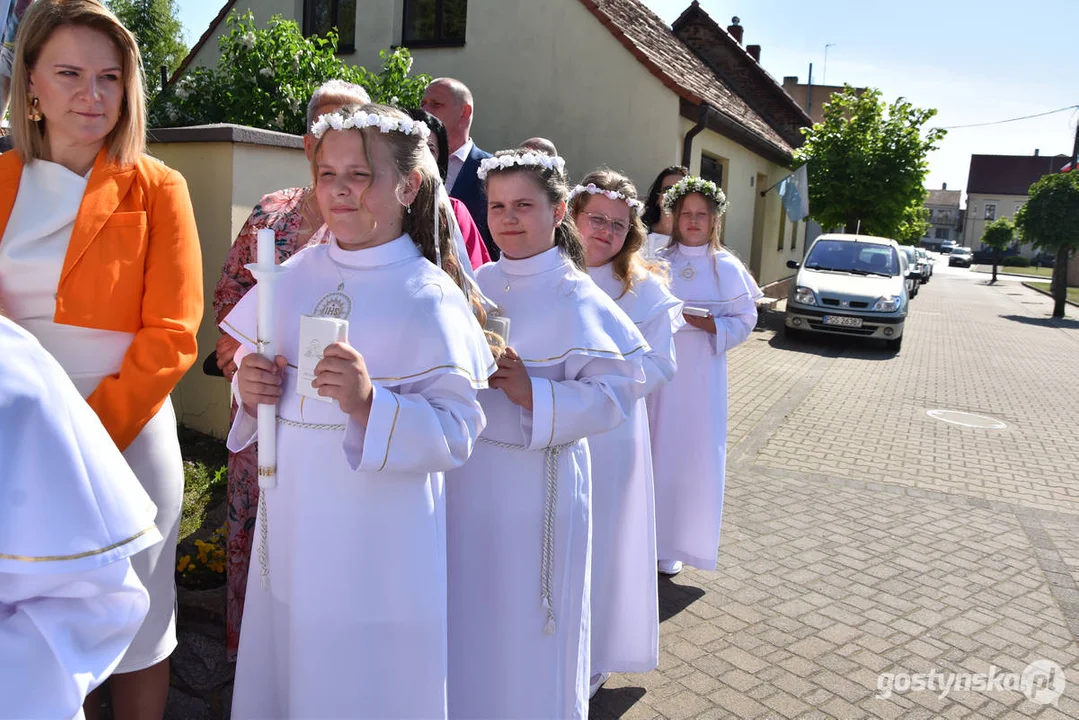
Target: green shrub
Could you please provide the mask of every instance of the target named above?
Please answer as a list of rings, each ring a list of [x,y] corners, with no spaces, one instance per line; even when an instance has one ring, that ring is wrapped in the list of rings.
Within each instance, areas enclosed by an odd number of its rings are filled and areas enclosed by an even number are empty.
[[[366,88],[374,101],[405,107],[417,107],[430,77],[422,74],[410,76],[412,59],[408,51],[402,48],[379,52],[384,64],[378,73],[345,63],[336,56],[337,36],[332,30],[326,37],[313,36],[305,38],[296,22],[274,15],[264,30],[256,28],[252,13],[234,14],[225,19],[229,30],[218,40],[221,54],[216,68],[199,67],[189,71],[158,94],[150,108],[150,127],[174,127],[219,123],[230,123],[302,135],[306,130],[306,104],[317,87],[332,78],[360,84]]]
[[[1009,256],[1004,258],[1001,262],[1002,265],[1008,267],[1030,267],[1031,263],[1030,259],[1022,256]]]

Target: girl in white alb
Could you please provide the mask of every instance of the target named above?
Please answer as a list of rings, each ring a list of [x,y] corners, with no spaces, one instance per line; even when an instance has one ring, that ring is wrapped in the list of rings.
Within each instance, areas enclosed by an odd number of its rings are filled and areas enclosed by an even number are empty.
[[[465,720],[484,718],[586,718],[588,713],[591,483],[589,453],[584,438],[619,426],[631,413],[643,375],[640,365],[649,347],[631,320],[585,274],[580,238],[566,216],[566,190],[561,158],[526,151],[503,151],[481,163],[488,201],[489,226],[502,258],[479,269],[477,279],[483,294],[498,305],[498,315],[509,320],[508,344],[487,389],[478,394],[489,423],[467,464],[447,475],[449,545],[450,717]]]
[[[612,672],[646,672],[657,667],[659,626],[656,565],[655,514],[650,442],[645,397],[672,379],[676,370],[673,334],[682,327],[681,302],[669,292],[665,263],[643,259],[644,228],[637,214],[642,204],[637,198],[635,186],[625,177],[608,169],[589,174],[571,191],[570,213],[582,236],[590,277],[623,309],[644,335],[651,348],[643,360],[645,378],[628,421],[614,429],[587,439],[592,459],[593,494],[591,693],[595,693]]]
[[[311,131],[318,139],[313,161],[316,197],[332,236],[327,244],[310,247],[291,257],[275,287],[277,362],[253,354],[259,286],[255,286],[223,321],[222,328],[241,342],[239,370],[234,384],[245,411],[237,413],[227,444],[237,452],[256,438],[256,404],[278,404],[277,485],[262,490],[256,551],[260,568],[250,572],[232,707],[233,718],[446,718],[446,550],[443,472],[463,464],[486,421],[475,395],[495,366],[473,306],[459,287],[465,278],[445,221],[449,205],[435,202],[440,181],[424,141],[428,129],[393,108],[346,106],[318,121]],[[304,315],[348,319],[346,341],[299,344]],[[312,381],[302,380],[295,368],[307,353],[321,354]],[[443,215],[437,239],[433,227],[435,209]]]
[[[671,243],[660,255],[670,263],[673,293],[685,303],[684,314],[687,324],[674,336],[679,368],[673,381],[648,398],[655,484],[657,543],[660,571],[670,575],[679,572],[683,562],[701,569],[716,569],[724,491],[728,409],[726,352],[747,339],[757,321],[756,300],[763,294],[742,263],[719,244],[719,222],[727,204],[724,194],[713,182],[690,176],[669,189],[663,201],[675,218]]]

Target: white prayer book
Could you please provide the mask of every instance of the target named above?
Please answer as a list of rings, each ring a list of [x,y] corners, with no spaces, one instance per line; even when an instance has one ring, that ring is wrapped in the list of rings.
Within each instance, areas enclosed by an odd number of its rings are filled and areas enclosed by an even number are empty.
[[[298,377],[296,390],[298,394],[325,402],[333,402],[332,398],[320,396],[312,384],[315,378],[314,369],[322,358],[326,347],[336,342],[346,342],[348,337],[348,320],[335,318],[303,315],[300,320],[299,358],[297,364]]]

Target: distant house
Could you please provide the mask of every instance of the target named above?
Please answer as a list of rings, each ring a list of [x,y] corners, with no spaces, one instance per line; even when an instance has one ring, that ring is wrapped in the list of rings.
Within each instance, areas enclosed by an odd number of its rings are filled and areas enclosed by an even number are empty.
[[[929,221],[931,225],[921,244],[932,249],[939,249],[940,245],[947,241],[953,241],[959,243],[962,238],[959,233],[962,222],[960,207],[962,192],[957,190],[948,190],[945,182],[941,189],[929,190],[925,206],[929,211]]]
[[[759,50],[741,46],[741,25],[733,35],[719,26],[694,2],[670,28],[639,0],[325,0],[230,0],[197,43],[180,69],[217,63],[217,38],[225,29],[224,19],[229,12],[251,10],[262,25],[275,13],[296,20],[309,34],[339,26],[344,59],[369,68],[379,66],[378,50],[403,44],[413,53],[415,71],[459,78],[472,89],[476,104],[473,136],[480,147],[491,151],[514,146],[536,134],[552,139],[566,158],[571,179],[578,179],[595,168],[606,166],[626,172],[644,194],[660,168],[679,163],[718,182],[731,202],[724,221],[723,242],[747,263],[762,286],[789,280],[788,259],[801,259],[807,223],[789,223],[775,192],[759,195],[788,174],[793,152],[803,141],[799,129],[811,123],[807,115],[758,64]]]
[[[1014,218],[1015,213],[1029,200],[1029,187],[1045,175],[1058,172],[1071,160],[1066,155],[1042,156],[1036,151],[1034,155],[1028,156],[994,155],[972,155],[967,184],[967,199],[965,225],[962,244],[977,250],[984,249],[980,241],[986,224],[1001,217]],[[1034,253],[1033,246],[1025,245],[1019,248],[1019,253],[1030,258]]]

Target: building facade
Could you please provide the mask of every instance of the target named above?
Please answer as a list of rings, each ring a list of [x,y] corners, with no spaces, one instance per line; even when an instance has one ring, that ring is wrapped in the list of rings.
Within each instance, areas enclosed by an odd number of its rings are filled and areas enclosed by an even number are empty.
[[[929,213],[928,221],[931,225],[921,243],[925,247],[936,250],[945,242],[951,241],[960,244],[962,239],[959,230],[961,226],[961,218],[960,207],[962,192],[957,190],[948,190],[946,182],[940,190],[929,190],[925,205]]]
[[[985,249],[980,240],[988,223],[1003,217],[1014,219],[1015,214],[1029,199],[1029,187],[1045,175],[1058,172],[1070,161],[1066,155],[1042,156],[1037,151],[1032,156],[991,155],[972,155],[968,177],[965,225],[962,244],[976,250]],[[1028,244],[1019,247],[1019,254],[1031,258],[1035,252],[1034,247]]]
[[[477,145],[489,151],[514,146],[533,135],[551,138],[566,159],[571,182],[602,166],[627,173],[643,195],[660,169],[671,164],[685,164],[695,173],[710,175],[726,191],[730,205],[724,220],[723,242],[749,266],[763,287],[791,277],[785,261],[801,258],[806,224],[786,221],[777,193],[759,194],[789,174],[793,152],[803,141],[798,129],[810,120],[757,63],[756,59],[694,3],[671,28],[638,0],[368,0],[229,0],[180,68],[217,63],[217,41],[228,13],[251,10],[260,26],[275,14],[296,20],[308,33],[339,25],[344,60],[370,68],[379,67],[379,50],[404,44],[414,56],[414,72],[457,78],[470,87],[476,101],[472,133]],[[737,84],[722,77],[716,67],[739,68],[743,76]],[[722,47],[709,56],[703,37]],[[693,48],[681,36],[697,41]]]

